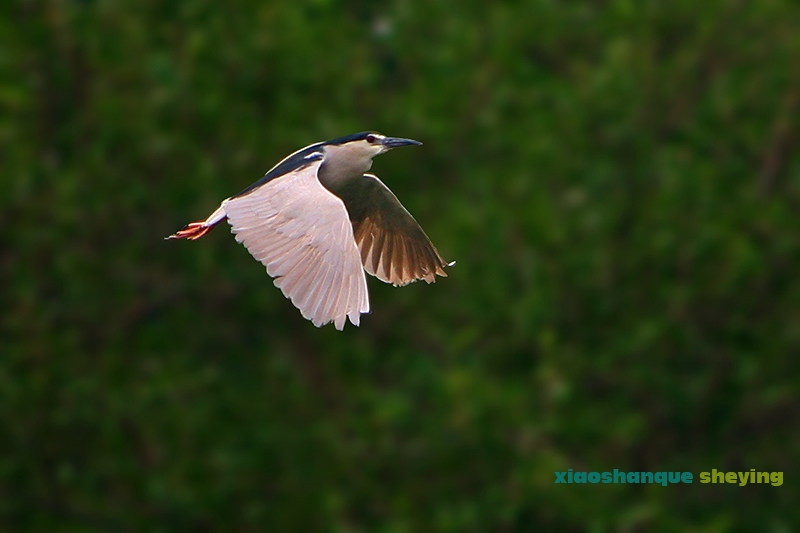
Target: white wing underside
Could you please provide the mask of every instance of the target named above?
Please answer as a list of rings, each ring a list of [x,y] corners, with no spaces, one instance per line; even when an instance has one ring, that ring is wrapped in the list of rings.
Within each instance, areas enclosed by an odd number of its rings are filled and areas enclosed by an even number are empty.
[[[292,301],[306,319],[311,320],[317,328],[332,321],[338,330],[342,330],[347,318],[355,325],[359,326],[360,314],[370,312],[366,279],[350,221],[343,201],[326,189],[316,177],[321,161],[313,161],[306,166],[270,181],[243,196],[231,198],[223,202],[222,206],[238,242],[242,243],[255,258],[264,264],[275,285]]]

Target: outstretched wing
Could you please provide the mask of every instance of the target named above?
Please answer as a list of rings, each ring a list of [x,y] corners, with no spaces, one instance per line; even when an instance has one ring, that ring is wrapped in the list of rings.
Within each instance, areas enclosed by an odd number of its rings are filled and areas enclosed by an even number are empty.
[[[443,267],[450,266],[441,256],[417,222],[385,184],[372,174],[366,174],[360,179],[352,180],[334,191],[343,200],[352,223],[354,236],[359,248],[364,268],[367,272],[385,282],[400,286],[422,279],[429,283],[434,282],[436,274],[447,277]]]
[[[317,176],[322,157],[321,152],[306,156],[308,163],[242,194],[231,198],[222,204],[237,241],[242,243],[255,258],[265,265],[274,282],[301,312],[304,317],[312,321],[317,327],[333,321],[337,330],[342,330],[347,318],[355,325],[359,325],[360,314],[370,312],[366,281],[348,214],[342,201],[322,186]]]

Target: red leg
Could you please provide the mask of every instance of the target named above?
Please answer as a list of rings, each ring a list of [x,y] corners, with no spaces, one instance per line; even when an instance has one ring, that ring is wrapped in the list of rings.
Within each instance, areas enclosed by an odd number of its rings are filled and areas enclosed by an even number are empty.
[[[190,223],[181,230],[167,237],[166,239],[183,239],[196,240],[208,233],[215,225],[206,225],[202,222],[194,222]]]

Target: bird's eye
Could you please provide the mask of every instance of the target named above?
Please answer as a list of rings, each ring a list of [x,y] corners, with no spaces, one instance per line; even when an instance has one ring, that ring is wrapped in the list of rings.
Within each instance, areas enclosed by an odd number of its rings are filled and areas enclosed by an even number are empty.
[[[375,136],[371,134],[366,136],[366,141],[371,144],[375,142]]]

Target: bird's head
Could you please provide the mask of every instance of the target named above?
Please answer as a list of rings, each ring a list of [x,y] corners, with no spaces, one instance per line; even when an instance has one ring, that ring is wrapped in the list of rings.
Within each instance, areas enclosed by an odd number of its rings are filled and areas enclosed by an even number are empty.
[[[419,145],[423,143],[409,139],[388,137],[375,132],[361,132],[322,143],[325,154],[325,160],[321,177],[328,184],[360,177],[372,167],[372,159],[376,156],[394,148],[402,146]]]
[[[335,149],[338,148],[349,153],[352,156],[372,158],[394,148],[404,146],[421,145],[422,143],[414,140],[402,138],[388,137],[376,132],[362,132],[332,140],[325,143],[328,146]]]

